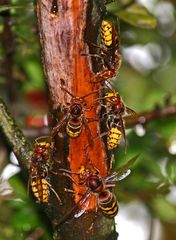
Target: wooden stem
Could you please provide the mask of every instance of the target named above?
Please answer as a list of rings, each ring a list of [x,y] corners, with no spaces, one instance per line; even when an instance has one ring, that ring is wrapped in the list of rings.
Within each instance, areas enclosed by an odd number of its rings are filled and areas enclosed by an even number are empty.
[[[18,127],[15,121],[12,117],[10,113],[8,111],[6,106],[4,102],[0,99],[0,126],[9,143],[10,147],[11,145],[12,150],[18,159],[19,163],[21,166],[21,167],[25,168],[29,166],[30,159],[32,154],[32,149],[30,145],[27,141],[22,132]]]
[[[51,14],[52,1],[44,0],[38,0],[37,8],[38,22],[42,49],[42,53],[44,69],[49,88],[51,109],[52,117],[58,122],[64,114],[60,111],[66,102],[70,102],[71,96],[63,91],[62,87],[66,88],[73,96],[81,97],[95,90],[93,85],[90,81],[93,75],[90,56],[82,54],[89,52],[84,36],[87,18],[88,0],[71,0],[57,1],[58,7],[58,13]],[[114,232],[113,224],[113,220],[107,219],[101,215],[93,226],[90,231],[90,227],[95,218],[95,200],[92,196],[88,209],[88,213],[77,219],[73,218],[69,219],[67,223],[63,223],[61,227],[56,225],[68,211],[80,198],[78,194],[71,198],[70,194],[63,191],[65,186],[67,189],[73,188],[75,192],[81,192],[82,188],[72,183],[67,177],[61,176],[53,179],[53,185],[57,191],[63,202],[63,207],[58,208],[58,213],[52,218],[53,224],[56,228],[55,233],[55,239],[75,239],[79,240],[86,239],[108,239],[108,236]],[[83,127],[81,135],[75,139],[67,138],[63,125],[63,139],[56,137],[56,144],[57,156],[62,164],[56,164],[56,171],[60,168],[66,168],[73,172],[78,172],[81,165],[86,165],[86,159],[84,149],[89,144],[86,132],[86,126]],[[93,148],[88,147],[88,153],[92,163],[100,172],[102,176],[107,176],[106,155],[101,137],[94,142]],[[88,107],[95,106],[85,113],[85,117],[93,119],[97,118],[97,110],[98,106],[96,102],[97,95],[93,94],[84,99]],[[97,121],[93,121],[88,124],[93,138],[96,138],[99,131],[99,125]],[[76,182],[76,176],[73,176]]]

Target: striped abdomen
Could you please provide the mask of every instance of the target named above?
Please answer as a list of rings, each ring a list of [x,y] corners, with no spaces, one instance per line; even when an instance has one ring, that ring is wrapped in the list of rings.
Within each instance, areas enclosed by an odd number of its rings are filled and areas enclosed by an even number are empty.
[[[110,47],[112,47],[113,43],[113,27],[111,22],[106,20],[103,20],[101,24],[101,40],[103,45],[109,48]]]
[[[66,131],[69,136],[73,138],[75,138],[79,136],[82,130],[82,121],[79,120],[81,119],[76,120],[74,119],[70,119],[67,124],[66,127]]]
[[[34,195],[39,203],[48,203],[48,199],[49,197],[48,198],[49,193],[48,188],[48,183],[46,179],[41,177],[42,178],[40,178],[36,176],[32,176],[31,181],[31,185],[32,191]]]
[[[114,127],[113,127],[109,130],[107,138],[107,146],[108,150],[111,150],[119,146],[122,135],[122,133],[118,128]]]
[[[111,192],[109,191],[111,190],[104,190],[106,191],[102,191],[99,195],[98,200],[98,204],[99,208],[106,217],[111,218],[115,217],[117,215],[118,211],[119,208],[118,203],[116,199],[116,196]]]

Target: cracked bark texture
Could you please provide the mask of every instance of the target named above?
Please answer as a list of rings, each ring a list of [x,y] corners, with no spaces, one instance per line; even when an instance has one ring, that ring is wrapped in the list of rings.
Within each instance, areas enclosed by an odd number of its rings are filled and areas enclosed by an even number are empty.
[[[52,1],[46,0],[38,0],[37,5],[37,10],[38,24],[42,50],[42,57],[45,75],[47,79],[50,99],[49,100],[51,112],[53,119],[53,126],[62,118],[63,114],[60,110],[65,103],[70,101],[70,96],[61,89],[61,85],[63,86],[75,96],[81,97],[94,90],[94,86],[90,81],[93,76],[90,56],[82,54],[89,53],[85,38],[90,42],[92,31],[91,26],[93,26],[91,22],[91,11],[96,11],[92,1],[82,0],[57,0],[58,8],[58,12],[54,15],[50,13],[52,5]],[[95,220],[94,207],[95,203],[93,196],[87,212],[77,219],[73,217],[69,219],[61,225],[57,225],[63,217],[68,213],[71,208],[75,206],[75,202],[79,198],[67,192],[64,192],[64,188],[69,188],[73,189],[77,192],[81,191],[78,186],[74,185],[68,178],[61,175],[52,177],[52,184],[62,199],[63,205],[59,206],[55,199],[51,199],[51,203],[47,210],[53,224],[55,230],[54,235],[54,239],[75,239],[79,240],[94,239],[94,240],[117,239],[117,235],[114,229],[114,221],[106,218],[100,214]],[[55,172],[60,168],[68,169],[74,172],[78,172],[81,165],[84,165],[86,161],[84,149],[88,144],[87,136],[84,127],[81,135],[75,139],[71,139],[66,136],[64,130],[62,132],[64,136],[63,139],[56,135],[56,151],[54,156],[61,164],[55,163]],[[101,137],[94,142],[94,147],[88,149],[89,156],[94,166],[98,168],[102,176],[107,175],[106,155]],[[93,94],[85,99],[88,107],[95,106],[91,111],[86,113],[87,118],[97,118],[98,105],[96,105],[96,94]],[[99,129],[99,125],[97,120],[89,123],[91,133],[95,138]],[[94,220],[95,222],[91,230],[90,227]],[[99,3],[104,4],[103,0]]]

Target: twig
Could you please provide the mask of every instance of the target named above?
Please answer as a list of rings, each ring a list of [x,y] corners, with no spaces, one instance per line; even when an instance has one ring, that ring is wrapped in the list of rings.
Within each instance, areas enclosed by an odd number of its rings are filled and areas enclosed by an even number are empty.
[[[137,115],[137,118],[134,118],[130,117],[125,120],[127,126],[132,126],[138,124],[138,123],[143,124],[163,118],[168,117],[174,115],[176,115],[176,105],[171,105],[152,111],[142,112]],[[40,135],[45,135],[49,134],[49,128],[47,127],[42,127],[40,128],[23,128],[23,130],[22,130],[26,137],[33,138]]]
[[[157,109],[153,111],[149,111],[143,112],[139,114],[138,114],[137,118],[128,118],[125,120],[126,124],[126,126],[133,126],[139,123],[139,124],[143,124],[143,125],[151,121],[170,116],[176,116],[176,104],[172,104],[174,105],[167,106],[160,108]]]
[[[6,106],[4,102],[0,98],[0,126],[10,145],[14,153],[17,157],[20,165],[23,167],[28,167],[29,161],[31,157],[32,151],[30,144],[28,143],[21,130],[19,129],[11,115],[8,111]]]

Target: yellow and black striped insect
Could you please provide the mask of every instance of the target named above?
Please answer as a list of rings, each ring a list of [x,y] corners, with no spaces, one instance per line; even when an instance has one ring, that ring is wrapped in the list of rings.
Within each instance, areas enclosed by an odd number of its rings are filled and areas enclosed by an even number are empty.
[[[84,125],[90,146],[93,146],[93,142],[92,137],[88,124],[89,121],[91,121],[93,120],[89,118],[89,119],[85,117],[85,113],[86,111],[90,111],[91,107],[90,109],[85,106],[87,105],[84,99],[89,96],[96,93],[98,91],[94,91],[85,95],[81,97],[77,97],[75,96],[66,89],[62,87],[61,89],[67,93],[72,97],[70,102],[65,106],[63,106],[62,110],[64,113],[64,115],[60,122],[53,128],[52,133],[53,138],[59,131],[63,124],[66,124],[66,133],[72,138],[77,138],[81,133]]]
[[[113,19],[109,18],[102,20],[100,30],[100,34],[101,46],[96,46],[98,45],[92,44],[92,45],[100,50],[100,51],[99,55],[93,55],[96,57],[101,60],[100,69],[100,71],[96,74],[95,79],[96,80],[92,82],[100,82],[104,80],[109,80],[117,75],[118,72],[121,65],[120,43],[120,33],[118,21]]]
[[[123,135],[122,130],[122,126],[121,128],[120,122],[118,116],[116,119],[115,115],[108,115],[106,121],[106,123],[107,131],[100,134],[96,139],[99,139],[97,138],[107,136],[106,143],[107,141],[107,148],[108,150],[112,150],[118,147],[119,146]]]
[[[113,193],[108,189],[105,190],[99,193],[98,200],[98,206],[99,208],[105,216],[109,218],[113,218],[117,215],[119,208],[118,202],[114,193]]]
[[[108,132],[107,133],[107,146],[108,150],[111,150],[118,147],[120,144],[120,143],[122,136],[122,132],[119,130],[118,125],[113,125],[115,126],[110,127]]]
[[[116,182],[121,180],[128,176],[131,172],[129,168],[119,176],[117,172],[114,172],[106,176],[101,176],[98,169],[97,168],[93,166],[90,159],[88,157],[87,162],[88,160],[87,164],[86,166],[81,166],[80,170],[78,173],[74,173],[70,171],[64,169],[60,169],[63,173],[65,175],[71,178],[73,174],[79,175],[78,176],[79,181],[76,184],[74,180],[73,180],[75,184],[79,185],[79,186],[85,188],[84,193],[76,205],[62,221],[62,223],[65,219],[71,217],[69,216],[73,216],[76,218],[80,217],[83,214],[87,211],[88,211],[89,206],[92,196],[94,197],[95,201],[94,209],[96,213],[99,209],[106,217],[111,218],[115,217],[118,212],[119,206],[118,208],[118,203],[116,197],[112,191],[110,190],[116,186]],[[86,153],[86,159],[88,156],[86,151]],[[89,167],[87,166],[89,163]]]
[[[79,209],[75,212],[74,217],[78,218],[79,217],[84,213],[86,212],[90,202],[92,194],[95,198],[95,209],[96,213],[99,209],[106,217],[110,218],[113,218],[118,212],[118,203],[114,193],[112,193],[110,189],[114,187],[115,187],[117,181],[121,180],[122,178],[117,178],[116,174],[114,173],[104,177],[102,177],[97,169],[96,170],[92,170],[85,168],[85,170],[82,174],[79,184],[85,187],[86,188],[86,192],[78,203],[78,205]],[[130,173],[130,170],[124,174],[123,178],[124,178]]]
[[[71,211],[75,218],[79,217],[87,211],[88,211],[88,207],[90,203],[91,197],[94,196],[95,198],[95,209],[96,213],[99,209],[106,217],[111,218],[115,217],[118,212],[118,203],[114,193],[111,192],[110,188],[115,187],[117,179],[115,174],[113,173],[107,176],[103,177],[100,176],[99,171],[90,169],[85,167],[86,166],[81,166],[81,170],[77,173],[73,173],[69,171],[62,169],[59,170],[63,171],[64,175],[69,176],[71,179],[71,174],[77,174],[79,179],[78,185],[82,186],[82,187],[86,188],[86,191],[81,198],[77,203],[75,209],[74,207]],[[123,178],[124,178],[131,172],[127,172],[124,176]],[[71,215],[71,213],[68,214]]]
[[[125,126],[124,117],[127,116],[131,116],[135,119],[137,115],[135,111],[125,105],[119,93],[109,88],[109,92],[106,93],[104,97],[101,97],[97,99],[97,101],[101,101],[101,106],[104,107],[105,111],[104,118],[106,115],[107,119],[107,123],[108,133],[102,134],[105,135],[109,134],[108,135],[108,149],[112,149],[113,145],[115,149],[115,147],[118,146],[122,135],[123,135],[125,142],[125,148],[126,146],[126,141]]]
[[[102,20],[101,25],[101,29],[100,33],[101,35],[101,39],[102,45],[108,49],[117,48],[118,46],[116,45],[119,45],[117,31],[119,30],[115,29],[114,30],[114,26],[113,22],[107,19],[103,19],[105,20]]]
[[[49,199],[50,190],[54,193],[60,204],[61,204],[61,201],[58,195],[52,187],[50,183],[49,182],[49,178],[48,173],[50,170],[50,143],[49,143],[45,141],[38,142],[38,140],[42,138],[41,137],[36,139],[36,142],[34,146],[33,154],[31,160],[29,175],[28,189],[31,185],[31,189],[38,203],[48,203]]]

